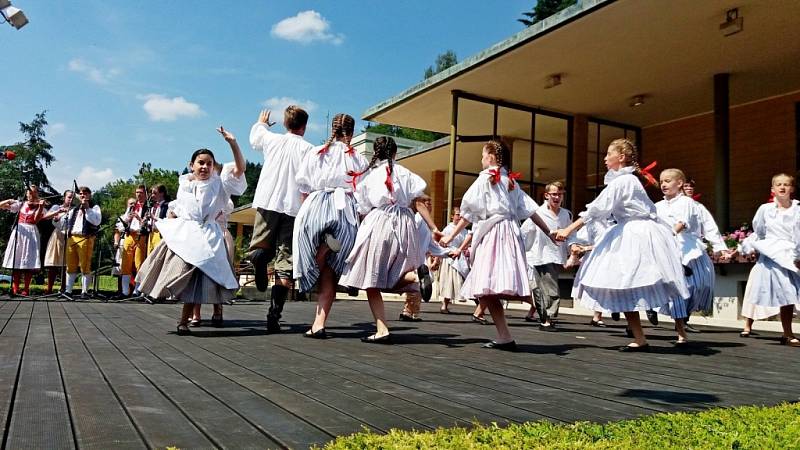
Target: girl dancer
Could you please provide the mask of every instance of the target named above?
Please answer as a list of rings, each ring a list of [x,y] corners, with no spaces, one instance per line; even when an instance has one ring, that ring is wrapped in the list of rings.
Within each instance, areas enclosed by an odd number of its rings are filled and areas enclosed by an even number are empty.
[[[217,175],[214,169],[215,160],[212,152],[207,149],[199,149],[193,153],[189,166],[191,173],[180,177],[177,198],[171,204],[172,215],[158,222],[162,240],[141,267],[136,279],[140,286],[141,292],[156,298],[172,295],[184,303],[176,331],[181,335],[189,333],[188,322],[195,303],[211,303],[215,305],[215,314],[221,314],[220,304],[233,298],[239,286],[228,259],[221,227],[215,219],[220,212],[224,210],[231,195],[240,195],[246,190],[245,161],[234,136],[220,127],[218,131],[230,145],[236,166],[232,171]]]
[[[12,269],[12,294],[28,296],[32,275],[40,269],[39,247],[40,237],[36,223],[42,218],[44,211],[44,204],[39,199],[37,186],[31,185],[26,188],[26,201],[22,202],[12,199],[0,202],[0,209],[6,209],[18,214],[18,221],[10,236],[4,255],[3,267]],[[20,278],[24,278],[24,285],[22,291],[19,290]]]
[[[344,270],[346,258],[355,242],[358,225],[358,216],[355,201],[352,194],[360,176],[367,167],[367,161],[350,146],[355,122],[350,115],[338,114],[333,118],[331,135],[325,144],[307,152],[300,164],[295,180],[305,199],[295,219],[292,246],[294,252],[293,265],[294,278],[298,280],[301,293],[309,292],[319,281],[317,307],[314,323],[304,336],[314,338],[326,338],[325,324],[335,297],[337,280]]]
[[[373,157],[369,165],[371,169],[355,191],[359,212],[366,215],[358,232],[354,246],[346,261],[346,267],[340,281],[342,285],[366,290],[370,307],[376,322],[376,333],[361,340],[367,343],[391,343],[391,337],[386,322],[381,290],[420,289],[413,272],[424,263],[420,250],[419,234],[410,205],[414,202],[416,209],[434,234],[438,232],[424,203],[419,200],[427,186],[424,180],[404,167],[394,162],[397,146],[392,138],[382,136],[375,140]]]
[[[797,200],[791,198],[795,188],[794,177],[781,173],[772,178],[772,190],[774,201],[760,206],[752,222],[754,233],[742,244],[742,253],[749,254],[757,250],[759,257],[751,272],[749,279],[744,301],[756,306],[771,307],[779,307],[783,333],[780,343],[794,347],[800,347],[800,341],[794,335],[792,329],[792,318],[795,306],[800,303],[800,216],[800,207]]]
[[[442,238],[442,245],[449,245],[457,234],[469,223],[474,223],[472,245],[470,250],[471,270],[461,290],[461,295],[468,298],[477,298],[482,306],[488,307],[498,333],[498,338],[484,345],[485,348],[515,351],[516,346],[506,322],[501,300],[520,299],[529,301],[531,293],[527,276],[526,259],[518,222],[529,217],[549,236],[550,230],[540,217],[534,214],[538,206],[515,182],[516,175],[508,173],[509,151],[500,141],[491,140],[483,146],[481,163],[484,169],[464,195],[461,202],[461,219],[451,234]]]
[[[440,265],[438,283],[439,296],[442,297],[442,304],[439,311],[444,314],[450,313],[449,306],[451,302],[461,298],[460,291],[465,277],[469,272],[469,268],[466,256],[464,251],[469,244],[467,241],[469,233],[466,229],[462,229],[454,238],[449,247],[450,253],[450,258],[445,258]],[[461,218],[460,211],[460,207],[453,207],[452,220],[442,231],[445,236],[449,235],[455,228]]]
[[[634,174],[639,172],[636,147],[629,139],[616,139],[609,146],[604,160],[609,171],[604,179],[607,186],[593,202],[589,204],[579,218],[568,227],[557,232],[557,239],[562,241],[586,223],[596,220],[604,220],[613,215],[618,224],[611,226],[597,243],[576,275],[574,295],[585,304],[595,302],[601,307],[612,312],[624,312],[635,341],[627,346],[621,347],[619,351],[647,351],[649,347],[643,332],[638,311],[659,307],[672,301],[679,301],[690,297],[679,257],[679,250],[669,228],[657,221],[656,208],[647,195],[640,181]]]
[[[684,304],[679,301],[663,306],[659,312],[670,316],[675,320],[676,330],[679,336],[676,345],[680,346],[688,344],[685,327],[689,315],[694,311],[705,311],[710,309],[713,301],[714,271],[713,263],[707,253],[703,239],[702,215],[695,201],[681,193],[686,177],[680,169],[664,169],[660,175],[660,184],[664,199],[656,203],[657,212],[660,218],[672,227],[682,254],[681,262],[686,268],[688,285],[690,296]],[[709,235],[715,252],[724,252],[723,259],[727,259],[729,253],[721,237]]]

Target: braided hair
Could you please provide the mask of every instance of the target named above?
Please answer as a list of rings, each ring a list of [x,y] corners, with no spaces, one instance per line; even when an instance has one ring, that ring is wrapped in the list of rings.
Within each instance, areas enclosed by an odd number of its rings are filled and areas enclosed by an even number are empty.
[[[489,154],[494,156],[498,167],[504,168],[509,172],[510,157],[510,153],[507,146],[502,141],[494,139],[487,142],[483,147],[487,152]],[[508,189],[512,191],[515,187],[513,180],[509,179]],[[493,185],[494,181],[492,181]]]
[[[652,184],[652,181],[643,173],[638,160],[638,151],[636,145],[630,139],[624,138],[619,138],[614,140],[609,144],[609,148],[614,150],[626,157],[626,165],[634,167],[634,173],[647,183],[644,184]]]
[[[353,117],[347,114],[339,113],[334,116],[331,127],[331,134],[324,144],[324,148],[326,148],[332,144],[335,140],[341,140],[350,148],[349,144],[354,132],[355,121]]]

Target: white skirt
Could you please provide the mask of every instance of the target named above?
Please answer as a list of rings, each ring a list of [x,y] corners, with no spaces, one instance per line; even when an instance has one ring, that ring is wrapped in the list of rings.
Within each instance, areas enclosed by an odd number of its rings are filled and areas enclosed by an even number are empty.
[[[575,277],[574,295],[583,305],[596,305],[591,309],[619,312],[654,309],[672,302],[679,303],[690,296],[681,261],[680,252],[669,228],[652,220],[626,220],[609,228],[583,262]]]
[[[359,227],[353,248],[346,260],[346,266],[339,281],[339,285],[363,289],[376,288],[386,290],[393,289],[401,278],[407,273],[415,270],[425,262],[420,259],[419,244],[419,236],[412,211],[408,208],[392,205],[387,207],[377,208],[369,212]]]
[[[504,218],[492,226],[478,243],[472,242],[472,266],[469,274],[466,278],[461,290],[462,297],[470,299],[486,296],[520,297],[529,298],[531,294],[527,272],[527,264],[522,241],[517,222]]]
[[[760,255],[749,276],[744,301],[756,306],[771,307],[778,307],[792,305],[800,305],[800,276],[797,272],[788,270],[763,254]]]
[[[451,261],[442,261],[438,275],[438,297],[445,298],[452,301],[461,300],[462,298],[460,294],[464,279],[459,272],[451,263]]]
[[[12,230],[5,252],[3,264],[4,268],[14,269],[33,270],[41,269],[39,252],[40,248],[40,236],[37,226],[33,224],[22,223],[18,223],[16,230]]]
[[[44,259],[44,267],[62,267],[65,263],[65,234],[56,227],[50,236],[47,246]]]

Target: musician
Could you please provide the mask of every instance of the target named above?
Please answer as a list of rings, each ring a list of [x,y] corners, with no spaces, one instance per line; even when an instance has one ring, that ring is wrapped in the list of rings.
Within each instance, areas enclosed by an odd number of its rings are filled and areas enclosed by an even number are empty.
[[[146,189],[144,185],[138,185],[135,191],[135,203],[126,209],[125,215],[120,216],[119,224],[124,228],[126,236],[122,242],[121,261],[122,297],[130,296],[130,291],[132,275],[138,271],[147,254],[148,229],[145,224],[145,217],[148,210],[146,203]]]
[[[0,202],[0,209],[6,209],[18,214],[18,222],[11,234],[6,249],[3,262],[3,267],[12,269],[12,291],[14,295],[21,294],[26,297],[29,293],[29,288],[33,274],[40,269],[40,259],[39,255],[40,237],[36,224],[44,214],[44,203],[39,199],[37,186],[31,185],[26,190],[26,201],[22,202],[12,199]],[[20,277],[24,277],[24,286],[22,291],[19,290]]]
[[[149,229],[150,229],[147,254],[151,253],[155,247],[161,240],[161,236],[158,230],[158,221],[167,217],[169,205],[166,186],[162,184],[157,184],[151,187],[151,201],[152,205],[147,222]]]
[[[71,209],[67,216],[68,243],[67,248],[67,283],[65,291],[71,293],[79,272],[82,274],[82,299],[89,299],[88,290],[92,277],[91,270],[93,248],[102,218],[100,207],[91,203],[91,191],[87,186],[82,186],[77,189],[79,201],[79,205]]]
[[[52,220],[54,228],[47,244],[43,265],[48,269],[47,284],[46,294],[52,293],[55,280],[64,266],[65,261],[66,223],[66,216],[72,206],[74,195],[73,190],[66,190],[63,195],[63,203],[52,206],[41,220]],[[62,277],[62,286],[64,281]]]

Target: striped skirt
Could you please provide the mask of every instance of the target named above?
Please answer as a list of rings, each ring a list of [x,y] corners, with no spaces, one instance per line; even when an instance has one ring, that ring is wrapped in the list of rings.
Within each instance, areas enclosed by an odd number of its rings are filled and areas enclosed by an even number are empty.
[[[143,263],[136,277],[136,282],[140,284],[139,291],[154,298],[166,298],[171,295],[185,303],[202,304],[220,304],[232,300],[235,296],[235,290],[228,290],[215,282],[196,267],[187,263],[168,248],[165,242],[161,241]]]
[[[346,262],[347,264],[339,282],[340,285],[364,289],[375,288],[385,290],[393,289],[405,274],[416,269],[425,262],[419,259],[419,235],[413,213],[409,208],[393,205],[386,207],[373,209],[364,219],[359,229],[355,244]]]
[[[519,225],[514,221],[506,219],[498,222],[491,227],[479,242],[472,242],[472,267],[462,286],[461,295],[465,298],[479,298],[485,296],[501,296],[507,298],[514,298],[521,297],[529,301],[531,293],[524,247],[519,231]]]
[[[359,225],[350,223],[346,209],[350,209],[350,217],[358,217],[356,203],[352,195],[345,195],[345,209],[337,209],[334,204],[333,193],[321,191],[314,193],[306,199],[294,222],[293,239],[293,277],[299,281],[299,292],[307,292],[312,290],[316,284],[321,270],[316,261],[316,256],[320,245],[324,242],[326,234],[331,234],[341,243],[341,250],[337,253],[329,252],[327,256],[327,263],[338,277],[345,270],[346,260],[352,249],[355,242]]]

